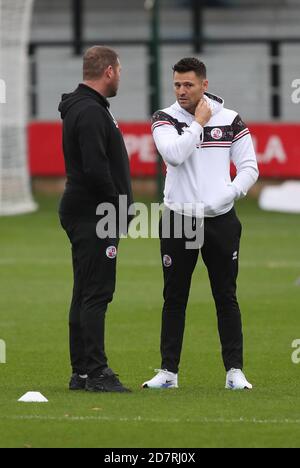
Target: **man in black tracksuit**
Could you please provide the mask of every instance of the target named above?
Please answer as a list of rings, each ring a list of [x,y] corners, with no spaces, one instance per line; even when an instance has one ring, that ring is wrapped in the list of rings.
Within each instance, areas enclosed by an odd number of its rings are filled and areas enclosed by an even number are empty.
[[[122,135],[114,118],[110,112],[107,98],[116,96],[119,84],[121,67],[117,54],[112,50],[104,47],[96,46],[86,52],[84,58],[84,83],[79,85],[75,92],[63,95],[59,108],[63,122],[63,144],[67,178],[66,186],[59,210],[61,223],[71,241],[74,275],[74,287],[70,315],[70,350],[73,373],[70,384],[70,390],[108,391],[121,392],[128,391],[108,366],[104,343],[105,317],[108,304],[112,301],[115,288],[117,251],[119,239],[118,234],[112,237],[99,238],[96,232],[96,227],[100,218],[96,214],[97,207],[103,203],[111,203],[116,209],[118,218],[120,195],[127,196],[127,207],[133,203],[128,156]]]

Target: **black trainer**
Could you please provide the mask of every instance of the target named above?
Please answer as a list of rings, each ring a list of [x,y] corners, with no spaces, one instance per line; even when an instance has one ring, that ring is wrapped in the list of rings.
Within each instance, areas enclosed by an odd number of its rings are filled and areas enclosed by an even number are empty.
[[[88,377],[86,385],[86,390],[90,392],[113,392],[126,393],[130,393],[131,391],[122,385],[122,384],[119,380],[117,375],[109,368],[105,368],[97,377],[93,378]]]
[[[71,378],[69,385],[69,389],[73,391],[81,390],[85,390],[86,386],[87,378],[80,377],[80,375],[76,373],[74,373]]]

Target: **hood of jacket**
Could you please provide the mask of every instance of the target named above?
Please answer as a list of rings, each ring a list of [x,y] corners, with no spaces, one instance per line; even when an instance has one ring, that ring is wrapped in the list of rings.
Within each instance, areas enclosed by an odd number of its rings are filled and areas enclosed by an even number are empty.
[[[204,97],[208,103],[212,111],[213,116],[220,112],[224,107],[224,100],[220,97],[216,95],[206,92],[205,94],[204,92]]]
[[[97,101],[100,104],[108,109],[110,106],[109,101],[103,96],[99,93],[93,89],[84,84],[80,84],[74,92],[66,94],[63,94],[58,109],[61,115],[61,118],[64,119],[71,108],[76,104],[82,101],[93,100]]]

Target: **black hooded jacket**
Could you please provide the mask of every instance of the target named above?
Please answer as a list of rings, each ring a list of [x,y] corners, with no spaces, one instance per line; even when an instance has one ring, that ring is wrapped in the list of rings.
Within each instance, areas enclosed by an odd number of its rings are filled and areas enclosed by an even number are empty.
[[[117,208],[119,195],[128,195],[128,206],[133,203],[128,154],[124,142],[122,135],[112,115],[109,111],[109,103],[107,99],[91,88],[81,83],[74,93],[63,95],[59,108],[63,122],[63,145],[67,179],[66,188],[60,204],[60,214],[84,215],[96,215],[96,207],[103,202],[112,202]]]

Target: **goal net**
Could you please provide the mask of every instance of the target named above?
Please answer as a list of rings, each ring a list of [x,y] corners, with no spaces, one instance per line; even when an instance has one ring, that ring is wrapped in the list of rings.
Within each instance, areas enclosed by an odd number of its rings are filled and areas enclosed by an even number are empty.
[[[0,215],[12,215],[32,212],[38,208],[32,199],[30,178],[28,170],[27,151],[28,89],[28,53],[27,49],[29,38],[33,0],[0,0]]]

